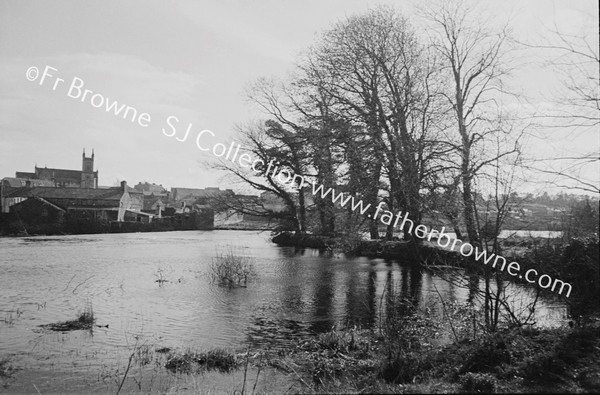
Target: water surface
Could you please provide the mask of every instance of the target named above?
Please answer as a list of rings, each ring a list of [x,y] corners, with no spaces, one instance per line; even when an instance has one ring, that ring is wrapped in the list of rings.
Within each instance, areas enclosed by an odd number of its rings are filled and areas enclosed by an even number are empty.
[[[89,235],[0,239],[0,355],[13,355],[21,366],[50,368],[70,372],[88,372],[92,369],[104,369],[126,359],[134,345],[142,343],[181,349],[223,347],[241,350],[250,344],[271,347],[292,347],[303,337],[343,324],[369,326],[376,325],[382,313],[383,293],[393,291],[409,299],[418,306],[439,306],[440,295],[447,301],[465,301],[468,295],[466,290],[452,285],[418,267],[379,259],[355,258],[309,249],[299,251],[289,247],[278,247],[270,243],[268,232],[232,231],[188,231],[180,232]],[[209,265],[217,254],[231,250],[253,260],[257,275],[247,288],[227,289],[210,284]],[[87,306],[92,306],[98,323],[109,328],[63,333],[41,331],[39,325],[73,319]],[[538,323],[559,325],[565,317],[565,307],[559,299],[541,301],[537,311]],[[512,286],[513,291],[526,296],[514,299],[525,305],[531,293],[531,288]]]

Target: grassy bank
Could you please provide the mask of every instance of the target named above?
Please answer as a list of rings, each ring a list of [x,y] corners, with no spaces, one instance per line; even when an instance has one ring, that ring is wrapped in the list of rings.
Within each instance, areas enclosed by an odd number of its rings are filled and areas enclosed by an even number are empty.
[[[434,346],[431,338],[422,337],[406,344],[407,348],[393,350],[398,339],[388,339],[377,331],[365,330],[336,331],[320,335],[316,340],[306,342],[283,358],[271,364],[297,376],[306,393],[501,393],[600,392],[600,328],[596,327],[569,329],[515,329],[484,335],[475,340],[464,338],[443,346]]]
[[[371,393],[545,393],[552,392],[575,393],[600,391],[600,327],[597,323],[584,327],[548,329],[516,328],[490,333],[468,334],[457,325],[458,337],[444,340],[446,332],[444,327],[423,315],[409,314],[400,319],[383,323],[372,329],[337,329],[302,340],[295,348],[283,350],[249,348],[238,352],[219,349],[203,350],[177,350],[144,343],[135,345],[129,359],[121,362],[118,370],[100,372],[96,382],[71,383],[68,388],[55,381],[52,386],[40,381],[40,375],[17,366],[8,359],[0,359],[0,382],[9,393],[32,390],[31,383],[36,383],[41,392],[77,392],[86,387],[86,392],[159,393],[194,393],[210,391],[220,393]],[[61,377],[61,372],[53,371],[52,377]]]

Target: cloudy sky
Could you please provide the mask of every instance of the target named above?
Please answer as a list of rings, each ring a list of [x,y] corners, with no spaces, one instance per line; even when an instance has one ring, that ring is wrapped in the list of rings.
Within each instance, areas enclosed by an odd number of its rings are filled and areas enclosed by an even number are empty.
[[[316,1],[285,0],[117,1],[0,1],[0,178],[14,175],[15,171],[33,171],[34,165],[80,170],[82,149],[95,150],[101,185],[113,185],[121,179],[133,184],[144,180],[165,185],[193,187],[224,186],[219,174],[199,166],[199,161],[209,158],[198,150],[193,141],[179,142],[163,134],[167,117],[176,116],[179,136],[191,122],[193,132],[209,128],[215,135],[214,142],[231,140],[235,124],[265,117],[245,100],[243,93],[247,84],[262,76],[285,77],[303,50],[313,43],[315,36],[336,21],[374,6],[382,1],[352,0]],[[598,24],[597,3],[591,0],[547,1],[485,1],[487,9],[500,18],[510,18],[516,36],[523,40],[543,38],[547,27],[555,24],[574,32],[582,26]],[[530,92],[544,92],[556,81],[547,70],[530,65],[516,72],[513,83]],[[95,100],[113,100],[149,114],[151,118],[146,127],[93,107],[89,100],[92,94],[99,94]],[[595,135],[582,133],[573,142],[572,152],[599,144],[597,130]],[[69,87],[75,77],[91,92],[85,101],[68,96]],[[408,15],[414,14],[411,1],[383,1],[395,5]],[[551,152],[563,137],[557,136],[538,149]],[[40,74],[35,81],[28,81],[27,72],[30,67],[38,67]],[[46,66],[57,69],[40,85],[41,74]],[[57,78],[64,79],[52,90]]]

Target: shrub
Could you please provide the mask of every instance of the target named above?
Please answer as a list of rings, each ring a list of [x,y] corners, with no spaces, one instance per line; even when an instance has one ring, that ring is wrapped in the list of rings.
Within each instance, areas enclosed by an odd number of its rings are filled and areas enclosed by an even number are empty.
[[[215,257],[209,267],[211,282],[221,286],[236,287],[246,287],[249,279],[255,275],[254,263],[251,258],[236,255],[231,250],[224,254],[222,252]]]
[[[350,344],[350,339],[347,337],[345,332],[339,331],[331,331],[325,333],[319,334],[318,339],[318,343],[320,347],[333,350],[335,351],[348,352]]]
[[[511,356],[505,341],[501,336],[486,339],[481,343],[476,344],[474,349],[466,359],[461,368],[460,372],[471,372],[475,373],[480,372],[490,372],[495,371],[497,367],[511,362]]]
[[[460,381],[463,391],[471,393],[491,393],[495,392],[496,388],[496,379],[493,375],[486,373],[467,373],[460,377]]]
[[[555,330],[548,335],[548,344],[540,351],[526,358],[523,362],[522,372],[524,373],[524,377],[530,381],[542,383],[553,382],[561,382],[565,380],[565,376],[572,370],[572,366],[583,360],[589,358],[593,358],[594,352],[597,348],[600,336],[600,328],[580,328],[568,332],[565,337]]]
[[[525,378],[533,382],[546,383],[561,382],[562,380],[561,376],[567,371],[568,367],[565,362],[556,357],[554,351],[548,351],[544,350],[539,352],[535,355],[526,358],[524,362],[524,368],[521,370]]]
[[[398,384],[407,383],[414,383],[417,379],[417,378],[425,373],[433,367],[431,361],[429,354],[425,352],[407,352],[401,351],[396,354],[395,358],[389,360],[385,362],[381,369],[380,376],[387,381]]]

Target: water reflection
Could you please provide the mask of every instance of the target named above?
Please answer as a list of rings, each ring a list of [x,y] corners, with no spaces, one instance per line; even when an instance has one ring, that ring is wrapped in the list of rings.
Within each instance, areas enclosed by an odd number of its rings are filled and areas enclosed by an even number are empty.
[[[379,259],[355,258],[309,249],[279,248],[268,242],[266,233],[230,231],[183,232],[31,238],[23,239],[0,239],[0,271],[0,354],[24,354],[36,363],[45,358],[49,366],[69,367],[73,362],[98,363],[125,358],[134,335],[165,346],[186,348],[243,347],[249,344],[270,347],[291,347],[307,335],[329,330],[336,325],[373,327],[389,314],[396,314],[408,304],[397,304],[398,299],[420,308],[439,303],[439,298],[450,301],[466,301],[470,296],[466,287],[459,287],[425,271],[419,266]],[[258,277],[247,288],[229,289],[210,285],[209,265],[217,250],[225,250],[232,246],[240,253],[254,258]],[[39,325],[70,319],[88,302],[92,303],[99,323],[110,328],[94,330],[93,339],[77,333],[59,334],[37,333],[31,330]],[[539,323],[556,322],[565,315],[565,307],[559,299],[543,299],[536,312]],[[515,296],[514,303],[524,303],[531,298],[531,288],[514,286],[509,290]],[[168,280],[161,288],[155,281],[158,272]],[[89,355],[104,356],[98,361],[90,362]],[[15,319],[17,310],[23,313]],[[13,318],[9,326],[9,313]]]

